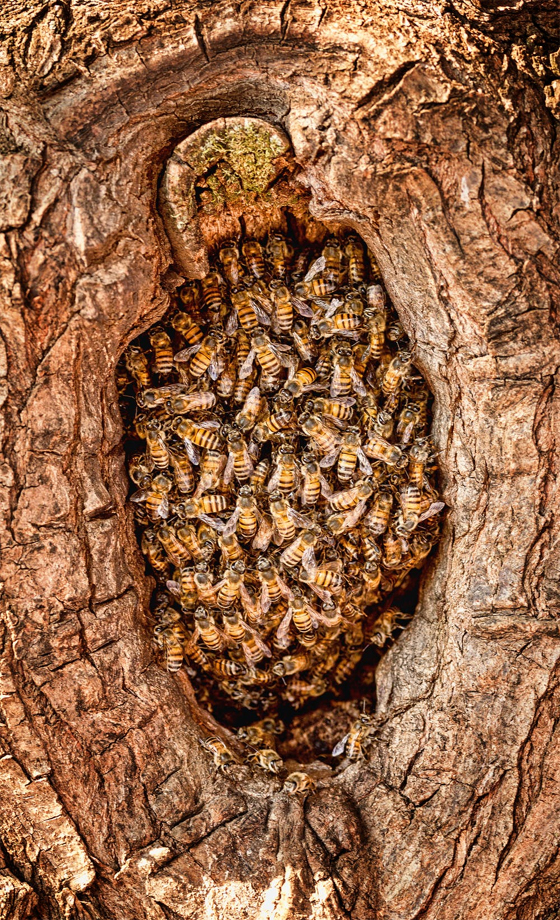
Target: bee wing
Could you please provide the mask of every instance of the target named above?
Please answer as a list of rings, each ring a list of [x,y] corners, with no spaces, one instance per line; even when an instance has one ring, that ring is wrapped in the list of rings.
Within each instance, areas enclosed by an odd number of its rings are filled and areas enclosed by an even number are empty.
[[[340,756],[344,752],[350,733],[347,733],[335,746],[332,751],[332,757]]]
[[[243,582],[240,587],[240,596],[242,604],[246,612],[249,612],[255,614],[258,608],[258,605],[253,598],[249,592]]]
[[[363,397],[367,395],[367,391],[364,385],[362,380],[353,367],[350,372],[350,376],[353,384],[354,390],[358,395]]]
[[[329,501],[333,497],[333,493],[330,486],[328,482],[324,476],[320,475],[321,491],[322,496]]]
[[[352,397],[339,397],[336,401],[338,405],[347,408],[353,407],[356,403],[356,399]]]
[[[306,549],[303,554],[301,564],[303,568],[311,572],[317,569],[317,565],[314,547],[312,546]]]
[[[280,589],[283,596],[291,600],[294,596],[293,593],[287,584],[278,576],[277,581]]]
[[[215,419],[205,419],[198,421],[198,419],[196,424],[200,427],[207,429],[216,429],[220,428],[221,423]]]
[[[334,315],[339,307],[343,305],[343,301],[335,297],[331,299],[330,303],[326,304],[326,308],[324,312],[324,319],[330,319]]]
[[[181,594],[181,589],[180,585],[177,581],[169,580],[166,583],[167,589],[175,596],[179,597]]]
[[[300,315],[304,316],[306,318],[314,318],[314,312],[311,306],[299,298],[292,295],[291,300],[292,304]]]
[[[245,379],[250,376],[253,366],[254,359],[256,352],[251,348],[247,357],[240,367],[239,370],[239,379],[241,380]]]
[[[239,325],[238,316],[237,312],[234,308],[230,313],[226,322],[225,330],[227,337],[232,337],[235,333]]]
[[[345,528],[350,528],[354,526],[360,518],[365,511],[367,506],[367,501],[363,500],[363,501],[358,502],[354,509],[348,512],[345,517]]]
[[[181,350],[174,355],[173,361],[178,363],[182,363],[187,361],[201,349],[202,342],[200,342],[187,348]]]
[[[135,492],[130,498],[131,501],[139,503],[145,501],[150,493],[146,490],[142,489]]]
[[[331,468],[334,464],[337,458],[340,451],[340,447],[337,447],[332,451],[324,456],[320,461],[319,465],[321,469]]]
[[[329,424],[333,425],[339,429],[344,429],[347,425],[347,420],[340,419],[334,416],[329,413],[325,412],[326,417],[327,416]]]
[[[252,299],[251,303],[256,317],[258,321],[261,325],[270,326],[271,324],[271,318],[269,315],[256,300]]]
[[[266,514],[261,517],[260,527],[252,542],[252,549],[264,552],[269,547],[273,532],[273,525],[269,515]]]
[[[190,461],[193,465],[199,465],[200,459],[200,453],[196,445],[191,441],[187,437],[184,440],[185,449],[188,457]]]
[[[311,265],[304,278],[304,283],[308,283],[325,269],[326,265],[326,258],[322,255],[315,260]]]
[[[216,518],[203,513],[202,513],[197,516],[200,520],[207,524],[219,533],[223,533],[226,525],[220,520]]]
[[[324,603],[332,603],[332,593],[328,590],[320,587],[312,582],[308,585]],[[332,621],[325,618],[319,613],[311,608],[310,609],[310,614],[316,628],[321,622],[332,625]]]
[[[162,497],[157,511],[157,515],[162,518],[165,519],[169,516],[169,503],[167,495],[163,496]]]
[[[208,372],[211,379],[215,381],[218,379],[225,368],[225,359],[222,353],[216,353],[213,357],[208,368]]]
[[[263,581],[262,584],[260,600],[260,608],[262,612],[266,614],[270,608],[272,602],[268,590],[267,582]]]
[[[357,452],[357,455],[360,469],[367,475],[372,475],[373,469],[366,456],[360,447]]]
[[[267,490],[270,492],[274,491],[279,484],[281,472],[278,466],[275,471],[271,477],[267,485]]]
[[[428,509],[419,517],[418,523],[419,523],[439,513],[445,506],[445,502],[440,501],[432,503]]]
[[[278,641],[283,642],[287,638],[289,631],[290,624],[292,617],[292,609],[293,608],[289,607],[278,628],[276,633]]]
[[[225,485],[229,484],[232,478],[234,469],[234,455],[230,451],[228,458],[225,470],[223,476],[223,481]]]
[[[316,526],[314,521],[310,517],[303,515],[299,512],[292,508],[289,508],[287,513],[289,518],[299,527],[308,529],[312,529]]]
[[[335,366],[332,377],[330,387],[330,393],[331,397],[337,397],[341,394],[343,389],[342,376],[341,370],[339,366]],[[365,387],[364,389],[364,396],[365,394]]]
[[[236,527],[240,516],[241,510],[237,507],[231,516],[226,523],[221,534],[225,537],[227,537],[235,533]]]

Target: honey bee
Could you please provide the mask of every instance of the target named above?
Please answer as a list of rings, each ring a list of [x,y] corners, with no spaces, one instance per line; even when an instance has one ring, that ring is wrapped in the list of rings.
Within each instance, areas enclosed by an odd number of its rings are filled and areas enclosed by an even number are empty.
[[[285,780],[282,791],[283,791],[290,795],[304,794],[306,793],[313,792],[316,786],[315,782],[306,772],[297,771],[288,775]]]
[[[280,560],[283,566],[287,568],[293,568],[303,562],[304,565],[308,564],[315,545],[316,545],[318,538],[317,534],[310,530],[305,530],[281,553]]]
[[[342,336],[357,337],[357,332],[362,326],[362,318],[354,313],[347,312],[339,313],[329,319],[320,319],[312,323],[310,331],[313,338],[328,338],[334,335]]]
[[[393,466],[401,461],[403,454],[400,448],[378,435],[371,434],[364,446],[364,452],[369,456],[375,459],[381,460],[389,466]]]
[[[361,501],[366,501],[372,494],[374,490],[372,484],[368,481],[363,479],[356,482],[356,484],[351,488],[340,492],[330,493],[327,497],[328,502],[335,510],[340,511],[347,510],[352,508]]]
[[[154,463],[148,455],[144,454],[139,454],[134,456],[130,459],[128,468],[130,477],[135,484],[142,488],[147,487],[151,482]]]
[[[189,458],[194,465],[199,465],[200,457],[198,452],[192,449],[192,445],[210,450],[218,450],[222,445],[222,440],[220,435],[216,431],[214,426],[210,421],[206,420],[197,425],[190,419],[177,417],[173,422],[171,427],[176,434],[182,439],[189,454]]]
[[[354,722],[349,733],[340,741],[335,746],[332,752],[333,757],[340,756],[345,750],[349,760],[356,760],[364,756],[364,749],[371,735],[373,726],[371,717],[363,714],[360,719]]]
[[[226,537],[234,533],[238,533],[239,537],[244,541],[249,540],[255,536],[261,515],[254,497],[252,491],[251,487],[244,486],[240,488],[235,511],[227,522],[223,531],[223,536]]]
[[[220,484],[222,473],[226,464],[226,456],[217,450],[206,450],[200,461],[199,471],[200,479],[193,496],[196,500],[205,492],[209,490],[216,490]]]
[[[364,312],[364,321],[368,335],[369,356],[375,360],[379,360],[383,352],[385,345],[385,337],[387,321],[385,312],[382,310],[373,310],[370,308]]]
[[[302,474],[303,480],[300,495],[300,500],[302,505],[315,505],[318,501],[325,481],[321,473],[321,469],[319,463],[314,459],[312,455],[305,455],[303,459],[302,470]]]
[[[303,652],[297,654],[285,656],[272,667],[272,671],[276,676],[280,677],[292,675],[308,669],[311,663],[311,658],[308,652]]]
[[[166,668],[171,673],[177,672],[182,666],[184,657],[183,650],[183,644],[180,637],[172,626],[168,625],[156,625],[154,631],[156,644],[164,651],[166,660]]]
[[[295,419],[292,408],[283,408],[279,407],[260,424],[255,429],[253,433],[253,438],[257,441],[261,443],[269,440],[281,430],[288,427]]]
[[[333,453],[339,445],[341,440],[337,432],[323,421],[319,416],[313,414],[302,420],[300,416],[301,427],[306,436],[310,437],[319,451],[329,456]]]
[[[289,643],[288,637],[291,621],[299,633],[306,635],[310,635],[315,640],[315,631],[320,621],[320,614],[311,607],[306,601],[300,589],[294,587],[289,604],[288,609],[277,630],[277,639],[281,647],[287,647]]]
[[[173,350],[170,337],[161,327],[154,327],[149,335],[151,345],[154,351],[154,370],[159,375],[168,375],[173,369]]]
[[[351,236],[347,241],[344,249],[348,262],[348,279],[351,284],[363,284],[366,279],[366,268],[364,250],[363,246],[357,237]]]
[[[402,351],[391,360],[382,378],[381,384],[383,393],[388,396],[393,393],[399,388],[408,372],[412,362],[412,355],[406,351]]]
[[[237,431],[233,430],[228,437],[229,453],[225,470],[223,476],[223,481],[227,486],[234,475],[238,482],[244,483],[249,480],[253,472],[254,467],[245,442],[242,436]]]
[[[362,658],[362,648],[349,649],[347,655],[339,661],[334,671],[332,678],[333,682],[338,686],[344,683],[351,675]]]
[[[206,610],[206,608],[199,606],[194,610],[195,625],[195,629],[192,641],[196,642],[199,636],[205,646],[213,652],[220,652],[224,647],[224,635],[217,627],[213,615]]]
[[[289,262],[293,254],[293,250],[291,246],[281,234],[277,233],[272,235],[269,239],[267,247],[267,253],[272,265],[272,274],[277,278],[285,278],[287,271]]]
[[[391,606],[380,615],[373,625],[373,631],[369,637],[370,642],[379,647],[383,647],[392,637],[396,629],[409,619],[410,615],[405,614],[396,607]]]
[[[383,565],[387,568],[395,568],[400,564],[402,556],[402,542],[400,537],[391,530],[388,530],[383,537]]]
[[[342,398],[321,398],[313,400],[313,410],[316,415],[321,416],[325,415],[340,421],[346,421],[350,420],[353,414],[356,401],[353,397],[344,397]]]
[[[139,346],[131,345],[127,350],[125,357],[126,367],[128,371],[133,378],[139,388],[144,389],[149,388],[151,382],[148,367],[148,360],[143,350]]]
[[[366,529],[362,529],[361,533],[362,549],[364,558],[366,563],[370,562],[379,563],[381,556],[381,550],[377,542],[377,534],[370,532]]]
[[[169,514],[169,504],[168,495],[173,484],[171,479],[164,474],[160,474],[154,477],[148,489],[137,492],[131,496],[131,501],[138,502],[146,502],[146,510],[150,521],[155,522],[161,519],[166,519]]]
[[[166,582],[167,589],[178,598],[182,607],[188,610],[194,609],[198,602],[198,596],[194,579],[194,569],[182,565],[175,574],[175,578]]]
[[[170,397],[166,404],[169,411],[172,415],[177,415],[195,412],[205,411],[215,406],[216,402],[216,395],[210,391],[196,391],[188,394],[180,394]]]
[[[231,290],[231,298],[235,311],[235,315],[246,333],[253,333],[262,325],[269,326],[271,323],[271,318],[262,307],[257,300],[253,297],[247,288]],[[232,324],[228,323],[228,332],[233,333],[234,329]]]
[[[327,468],[333,465],[338,456],[337,475],[340,482],[347,482],[352,479],[358,464],[362,473],[370,476],[373,471],[370,463],[361,447],[361,440],[358,431],[349,428],[342,436],[337,446],[320,461],[321,468]]]
[[[177,537],[175,529],[169,525],[161,525],[157,531],[157,535],[166,553],[170,559],[175,565],[179,566],[183,565],[190,560],[191,555],[186,547]]]
[[[243,561],[238,560],[225,570],[223,579],[216,585],[218,606],[223,609],[228,609],[234,605],[239,598],[246,610],[253,611],[255,608],[255,604],[245,585],[244,579],[245,567]]]
[[[292,334],[295,347],[302,361],[308,362],[317,357],[317,347],[311,340],[309,336],[309,328],[306,323],[300,320],[296,320],[293,326]]]
[[[389,439],[393,433],[394,423],[393,415],[383,410],[379,410],[371,427],[371,433],[379,436],[385,439]]]
[[[330,397],[348,397],[353,391],[358,395],[363,397],[367,395],[367,390],[362,380],[355,369],[354,364],[353,356],[351,351],[342,351],[340,349],[335,354],[333,360],[333,371],[330,386]]]
[[[169,447],[169,456],[174,476],[174,483],[178,491],[183,494],[191,492],[195,486],[195,480],[192,466],[187,454],[176,447]]]
[[[242,243],[242,252],[248,269],[255,278],[260,279],[264,277],[266,270],[262,248],[259,242],[253,240]]]
[[[248,377],[252,370],[254,356],[262,369],[261,388],[263,383],[263,377],[272,381],[276,381],[282,370],[282,366],[291,366],[291,360],[286,356],[285,352],[290,350],[288,346],[283,346],[279,343],[273,344],[268,336],[264,333],[254,334],[251,340],[251,349],[245,361],[241,366],[239,372],[240,380]]]
[[[219,251],[219,257],[226,279],[231,286],[238,286],[240,278],[240,272],[239,253],[237,247],[234,243],[230,243],[221,247]]]
[[[153,427],[153,422],[148,422],[146,429],[146,443],[149,456],[155,468],[159,470],[164,470],[168,468],[170,460],[170,455],[165,440],[165,433],[157,428]]]
[[[270,496],[269,506],[279,538],[279,542],[283,542],[294,539],[297,527],[314,527],[313,521],[306,516],[302,515],[290,506],[287,500],[283,498],[280,492],[273,492]]]
[[[184,337],[188,348],[203,342],[204,334],[200,326],[195,322],[193,318],[184,312],[179,311],[171,318],[171,324],[174,330]]]
[[[263,405],[263,401],[259,387],[253,387],[250,391],[246,398],[242,408],[236,415],[235,420],[237,427],[243,432],[249,431],[255,424],[261,412]]]
[[[277,490],[282,493],[290,493],[296,488],[299,477],[299,471],[297,462],[294,451],[291,447],[281,445],[275,460],[274,471],[267,485],[268,492],[272,492]]]
[[[165,577],[169,569],[169,565],[155,531],[149,528],[142,533],[141,546],[142,552],[156,573],[162,577]]]
[[[226,536],[222,532],[218,537],[218,543],[222,553],[222,557],[225,564],[229,564],[238,560],[244,560],[245,556],[245,552],[239,543],[235,534],[230,534]]]
[[[291,295],[288,289],[285,285],[278,282],[272,282],[270,287],[273,297],[275,312],[275,322],[274,326],[276,334],[285,335],[289,334],[292,328],[294,316],[293,304]]]
[[[412,483],[410,483],[401,490],[400,497],[403,519],[406,531],[409,532],[413,530],[419,522],[421,507],[421,493],[419,487]]]
[[[203,739],[199,739],[200,743],[205,750],[212,754],[215,766],[219,768],[221,772],[227,772],[236,762],[232,753],[225,743],[218,736],[212,736]]]
[[[264,488],[270,467],[270,462],[265,458],[256,465],[250,479],[250,486],[254,494],[261,492]]]
[[[276,570],[269,559],[265,557],[261,557],[257,563],[257,571],[261,584],[260,609],[265,615],[273,604],[277,604],[284,598],[291,598],[291,591]]]
[[[246,668],[241,663],[227,659],[221,658],[213,660],[211,667],[213,674],[218,678],[228,680],[232,678],[237,678],[245,674]]]
[[[248,755],[247,760],[248,762],[253,763],[261,767],[261,768],[274,774],[278,774],[281,770],[283,766],[283,761],[276,751],[272,749],[260,749]]]
[[[223,332],[216,328],[213,333],[205,336],[203,340],[175,354],[173,362],[180,366],[187,363],[190,375],[195,378],[199,378],[208,371],[211,380],[217,380],[223,366],[220,350],[224,340]]]

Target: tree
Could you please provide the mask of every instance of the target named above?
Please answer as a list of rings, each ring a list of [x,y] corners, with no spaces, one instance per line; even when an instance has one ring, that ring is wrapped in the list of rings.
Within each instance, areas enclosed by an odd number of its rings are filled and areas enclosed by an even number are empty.
[[[552,2],[505,4],[287,0],[173,4],[163,0],[93,6],[57,1],[4,8],[0,141],[2,273],[0,396],[3,403],[1,620],[0,917],[239,918],[524,918],[553,918],[560,904],[558,740],[558,363],[558,102],[556,12]],[[128,509],[114,368],[126,343],[163,313],[177,275],[157,206],[157,183],[175,143],[212,118],[251,115],[285,128],[318,216],[355,225],[374,252],[436,399],[435,434],[450,512],[435,561],[424,578],[416,618],[381,663],[378,674],[378,729],[367,761],[352,765],[304,802],[278,795],[277,785],[243,775],[243,782],[217,775],[196,740],[211,719],[197,705],[185,675],[169,676],[155,664],[144,614],[150,596]]]

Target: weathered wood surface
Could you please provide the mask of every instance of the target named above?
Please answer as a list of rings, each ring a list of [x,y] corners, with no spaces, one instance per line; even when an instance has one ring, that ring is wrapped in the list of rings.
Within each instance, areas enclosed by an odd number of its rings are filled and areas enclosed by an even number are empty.
[[[1,484],[0,918],[65,917],[214,920],[351,917],[355,920],[508,920],[552,917],[560,899],[559,591],[558,472],[558,142],[552,111],[558,84],[543,63],[554,46],[555,7],[546,3],[493,5],[290,0],[173,4],[163,0],[92,4],[51,2],[4,7],[0,26],[6,35],[0,65],[0,216],[2,271],[0,393],[3,409]],[[281,795],[279,781],[254,778],[244,766],[228,779],[217,774],[196,740],[205,722],[182,675],[173,679],[155,664],[144,614],[149,595],[130,517],[113,371],[124,345],[163,313],[176,278],[157,206],[157,183],[172,147],[194,129],[215,118],[239,114],[266,118],[286,130],[313,196],[315,214],[353,222],[373,249],[436,398],[436,436],[450,511],[436,560],[425,577],[417,617],[379,667],[379,728],[368,761],[348,767],[303,802]],[[530,29],[543,40],[527,52]]]

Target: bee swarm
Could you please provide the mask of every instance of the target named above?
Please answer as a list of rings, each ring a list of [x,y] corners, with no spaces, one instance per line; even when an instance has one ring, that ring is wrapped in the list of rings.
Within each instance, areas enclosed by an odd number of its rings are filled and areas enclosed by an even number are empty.
[[[368,645],[383,646],[406,617],[391,605],[391,596],[424,561],[438,538],[440,502],[434,482],[435,458],[429,435],[429,391],[413,364],[404,332],[381,284],[379,272],[357,235],[331,237],[315,252],[296,248],[278,232],[262,244],[254,240],[223,245],[209,275],[180,289],[180,304],[128,349],[117,373],[128,437],[145,448],[130,457],[129,473],[138,490],[131,496],[144,554],[156,581],[154,637],[171,672],[185,665],[195,680],[199,700],[210,705],[224,699],[262,714],[274,711],[281,699],[295,708],[341,685],[352,674]]]

